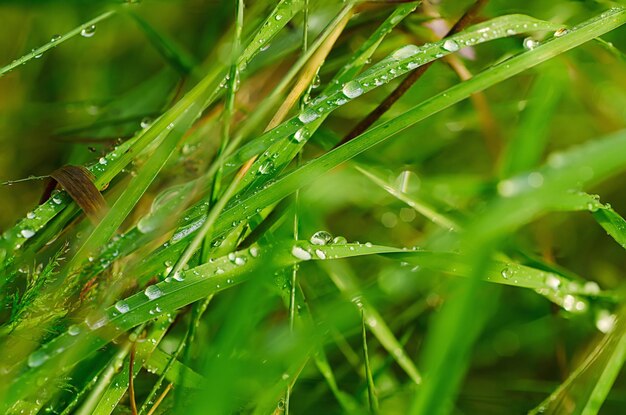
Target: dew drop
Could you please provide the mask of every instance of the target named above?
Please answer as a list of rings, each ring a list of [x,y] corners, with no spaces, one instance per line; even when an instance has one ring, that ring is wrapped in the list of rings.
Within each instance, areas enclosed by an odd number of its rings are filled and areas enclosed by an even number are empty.
[[[49,359],[49,356],[45,351],[41,350],[37,350],[29,355],[28,360],[28,366],[32,368],[34,368],[40,366],[46,361]]]
[[[296,258],[304,261],[311,260],[312,258],[311,254],[307,251],[301,247],[297,246],[293,246],[292,250],[291,251],[292,255]]]
[[[149,300],[153,300],[159,298],[162,294],[162,292],[158,286],[154,285],[150,285],[145,289],[144,293]]]
[[[584,284],[583,291],[584,289],[585,294],[590,295],[598,295],[600,292],[600,288],[598,284],[594,281],[589,281]]]
[[[300,128],[293,136],[293,141],[297,143],[300,143],[304,141],[308,138],[309,134],[309,133],[308,129],[304,128]]]
[[[563,307],[565,310],[570,311],[574,310],[575,304],[576,304],[576,300],[574,296],[570,295],[566,295],[563,300]]]
[[[326,245],[330,243],[333,239],[332,235],[328,232],[323,230],[321,231],[316,232],[310,237],[310,242],[315,245]]]
[[[419,52],[420,48],[415,45],[410,44],[412,45],[407,45],[398,49],[392,53],[391,57],[396,60],[403,60],[409,58],[413,56]]]
[[[444,42],[443,47],[446,50],[450,52],[455,52],[459,50],[459,46],[457,42],[455,40],[449,39]]]
[[[81,36],[88,38],[92,37],[95,33],[96,29],[96,26],[94,25],[90,25],[85,27],[81,30]]]
[[[20,232],[20,233],[23,237],[27,239],[30,238],[35,235],[35,232],[29,229],[22,229]]]
[[[150,126],[152,124],[153,120],[149,117],[145,117],[141,120],[140,125],[141,128],[146,128]]]
[[[501,272],[501,274],[502,278],[507,279],[509,279],[514,273],[514,271],[507,267],[505,267]]]
[[[615,325],[616,317],[614,314],[610,314],[607,310],[601,310],[598,314],[596,320],[596,328],[601,332],[606,334],[612,331]]]
[[[258,169],[258,172],[263,175],[269,174],[272,170],[274,166],[273,162],[271,160],[267,160],[260,165]]]
[[[61,35],[57,35],[59,34],[52,36],[51,41],[51,42],[55,42],[61,39]]]
[[[126,302],[122,301],[119,301],[115,303],[115,306],[114,306],[117,311],[123,314],[127,313],[128,312],[130,308],[128,304]]]
[[[79,334],[80,332],[80,326],[76,324],[73,324],[68,327],[67,333],[71,336],[75,336]]]
[[[315,252],[318,258],[323,260],[326,259],[326,255],[325,252],[319,249],[316,249]]]
[[[361,85],[358,81],[350,81],[343,86],[342,91],[345,96],[351,99],[357,98],[358,97],[363,94],[364,91]]]
[[[35,219],[36,217],[35,213],[33,212],[28,212],[26,216],[29,219]]]
[[[255,258],[258,256],[259,252],[258,248],[256,247],[251,247],[249,250],[250,255]]]
[[[553,275],[548,275],[546,278],[545,282],[546,286],[554,290],[556,290],[560,287],[561,283],[561,280],[557,277]]]
[[[341,236],[338,236],[334,238],[332,242],[334,244],[345,244],[347,243],[347,239],[345,237]]]
[[[554,37],[561,37],[569,33],[569,30],[566,28],[561,28],[554,32]]]
[[[316,111],[311,108],[306,108],[303,112],[299,114],[298,118],[303,124],[307,124],[315,120],[321,116],[316,112]]]
[[[532,50],[538,46],[539,44],[539,42],[529,37],[528,37],[524,39],[523,43],[523,47],[528,50]]]
[[[108,164],[107,163],[107,162],[106,158],[102,157],[99,160],[99,164],[104,165]]]

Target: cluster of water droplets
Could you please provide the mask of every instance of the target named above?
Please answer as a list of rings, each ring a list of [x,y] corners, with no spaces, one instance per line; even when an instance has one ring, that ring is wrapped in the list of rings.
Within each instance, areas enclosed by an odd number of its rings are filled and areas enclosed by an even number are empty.
[[[322,260],[327,259],[328,256],[326,251],[320,247],[338,244],[347,244],[347,239],[341,236],[333,237],[333,235],[326,231],[321,230],[314,233],[309,240],[310,244],[318,248],[312,248],[297,244],[292,247],[291,254],[296,258],[300,260],[305,261],[313,259],[313,255]]]

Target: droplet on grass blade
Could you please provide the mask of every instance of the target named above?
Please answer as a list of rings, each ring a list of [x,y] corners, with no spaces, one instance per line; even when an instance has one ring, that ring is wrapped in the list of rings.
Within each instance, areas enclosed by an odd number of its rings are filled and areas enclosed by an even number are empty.
[[[418,53],[420,49],[418,46],[410,44],[398,49],[392,53],[391,57],[396,60],[403,60],[411,57]]]
[[[342,91],[345,96],[351,99],[357,98],[358,97],[363,94],[364,91],[361,85],[358,81],[350,81],[343,86]]]
[[[308,251],[301,247],[296,245],[297,246],[293,246],[291,251],[292,255],[296,258],[304,261],[311,260],[312,256]]]
[[[443,47],[446,50],[450,52],[454,52],[459,50],[459,46],[457,42],[455,40],[449,39],[444,42]]]
[[[159,298],[162,294],[162,292],[158,286],[154,285],[150,285],[145,289],[144,293],[149,300],[153,300]]]
[[[88,38],[93,36],[94,35],[96,30],[96,26],[94,25],[90,25],[85,27],[81,30],[81,36],[84,37]]]
[[[22,229],[20,232],[20,233],[23,237],[27,239],[30,238],[35,235],[35,232],[29,229]]]
[[[317,245],[325,245],[330,244],[333,238],[332,235],[328,232],[322,230],[316,232],[311,236],[310,241],[312,244]]]
[[[127,313],[128,312],[130,308],[128,304],[126,302],[122,301],[119,301],[115,303],[115,306],[114,306],[117,311],[123,314]]]
[[[49,356],[45,351],[41,350],[37,350],[29,355],[28,359],[28,363],[27,361],[29,367],[34,368],[40,366],[44,363],[49,359]]]

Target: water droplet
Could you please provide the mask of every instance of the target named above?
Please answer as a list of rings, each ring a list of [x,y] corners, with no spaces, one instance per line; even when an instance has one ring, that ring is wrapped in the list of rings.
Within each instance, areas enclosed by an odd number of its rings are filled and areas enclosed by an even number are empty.
[[[598,314],[596,320],[596,326],[599,331],[606,334],[612,331],[614,327],[616,319],[615,315],[610,313],[606,310],[601,310]]]
[[[91,331],[92,330],[96,330],[102,327],[106,324],[108,320],[106,315],[96,314],[91,314],[86,317],[85,322]]]
[[[260,165],[258,169],[258,172],[263,175],[269,174],[272,170],[274,166],[273,162],[271,160],[267,160]]]
[[[62,199],[60,197],[56,196],[55,195],[52,199],[53,203],[54,203],[58,205],[62,203]]]
[[[293,140],[297,143],[300,143],[304,141],[309,137],[309,133],[308,129],[304,128],[300,128],[293,136]]]
[[[538,46],[539,44],[539,42],[535,40],[530,37],[528,37],[524,39],[523,43],[523,47],[528,50],[532,50]]]
[[[27,239],[30,238],[35,235],[35,232],[29,229],[22,229],[20,232],[20,233],[23,237]]]
[[[505,267],[501,272],[501,274],[502,278],[507,279],[509,279],[514,273],[514,271],[507,267]]]
[[[329,244],[332,240],[333,239],[332,235],[328,232],[322,230],[322,231],[315,232],[310,238],[310,242],[315,245],[325,245]]]
[[[320,116],[316,111],[311,108],[306,108],[298,117],[298,118],[303,124],[307,124],[319,118]]]
[[[347,239],[344,237],[342,236],[338,236],[334,238],[332,243],[335,244],[345,244],[347,243]]]
[[[350,81],[343,86],[342,91],[345,96],[351,99],[353,99],[359,97],[364,91],[361,85],[358,81]]]
[[[107,163],[107,162],[106,158],[102,157],[99,160],[99,164],[104,165],[108,164]]]
[[[90,25],[85,27],[81,30],[81,36],[88,38],[93,36],[94,35],[96,30],[96,26],[94,25]]]
[[[456,41],[451,39],[448,39],[444,42],[443,47],[444,49],[450,52],[455,52],[459,50],[459,46],[457,42]]]
[[[282,19],[282,15],[278,14],[275,15],[275,20],[278,21],[280,21]]]
[[[563,308],[568,311],[572,311],[574,309],[576,302],[576,300],[574,296],[568,294],[564,297],[563,302]]]
[[[35,219],[36,217],[35,213],[33,212],[28,212],[26,216],[29,219]]]
[[[41,350],[37,350],[29,355],[28,360],[28,366],[32,368],[34,368],[40,366],[46,361],[49,359],[49,356],[45,351]]]
[[[258,248],[256,247],[251,247],[249,250],[250,255],[255,258],[258,256],[259,252]]]
[[[584,284],[584,285],[583,289],[585,293],[585,294],[592,295],[598,295],[600,292],[600,288],[598,284],[593,281],[589,281]]]
[[[128,312],[130,308],[129,309],[129,305],[125,302],[123,301],[119,301],[115,303],[115,306],[114,306],[117,311],[123,314]]]
[[[538,188],[542,186],[544,181],[543,175],[537,172],[533,172],[528,175],[527,180],[529,185],[534,188]]]
[[[159,298],[162,294],[162,292],[158,286],[154,285],[150,285],[145,289],[144,293],[149,300],[153,300]]]
[[[560,37],[565,35],[569,33],[569,30],[566,28],[561,28],[554,32],[554,37]]]
[[[172,276],[174,280],[181,282],[185,280],[183,273],[182,273],[179,271],[178,271]]]
[[[323,260],[326,259],[326,255],[325,252],[319,249],[316,249],[315,252],[318,258]]]
[[[291,252],[294,257],[301,260],[306,261],[312,259],[312,257],[310,253],[301,247],[297,246],[293,246]]]
[[[561,283],[561,280],[557,277],[553,275],[548,275],[545,280],[545,282],[546,286],[554,290],[556,290],[560,287]]]
[[[51,42],[55,42],[61,39],[61,35],[60,35],[56,34],[58,35],[53,35],[51,39]]]
[[[41,53],[35,54],[34,57],[34,58],[38,59],[38,58],[42,57],[43,53],[42,51]],[[32,49],[31,52],[31,53],[35,53],[36,52],[36,49]]]
[[[396,60],[401,60],[409,58],[413,56],[419,52],[420,48],[415,45],[410,44],[412,45],[407,45],[398,49],[392,53],[391,57]]]
[[[75,336],[79,334],[80,332],[80,326],[76,324],[74,324],[69,326],[67,331],[70,336]]]
[[[141,120],[140,125],[141,128],[146,128],[150,126],[152,124],[153,120],[149,117],[145,117]]]

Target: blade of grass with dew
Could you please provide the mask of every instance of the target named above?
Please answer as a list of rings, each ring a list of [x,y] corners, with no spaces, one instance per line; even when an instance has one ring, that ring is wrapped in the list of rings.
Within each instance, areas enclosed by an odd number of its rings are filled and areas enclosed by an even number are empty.
[[[444,48],[445,41],[441,41],[419,48],[412,45],[402,48],[367,71],[360,77],[330,95],[323,95],[319,97],[299,116],[264,134],[256,141],[263,141],[265,137],[271,137],[271,142],[293,135],[306,124],[316,120],[325,114],[348,102],[348,97],[344,92],[346,86],[353,85],[358,93],[354,96],[351,91],[346,92],[354,98],[410,70],[415,67],[454,51],[453,47]],[[461,45],[469,45],[529,30],[546,30],[554,26],[552,23],[544,22],[524,16],[515,15],[497,18],[483,24],[477,25],[455,36],[453,40],[457,48]],[[273,159],[257,161],[257,170],[270,177],[272,172],[277,173]],[[293,148],[286,158],[290,160],[297,153],[297,149],[302,144],[289,142],[284,144]],[[254,157],[256,152],[248,153],[241,151],[235,155],[241,156]],[[226,165],[239,165],[242,159],[228,160]],[[387,124],[384,128],[399,124],[397,119]],[[196,223],[203,218],[189,218],[190,223]],[[395,131],[387,131],[392,134],[405,128],[409,125],[403,125]],[[470,82],[474,83],[482,81],[482,77],[476,77]],[[253,197],[260,201],[259,195],[253,193]],[[421,55],[416,60],[415,55]],[[409,113],[404,114],[408,119]],[[281,151],[278,156],[286,152]],[[445,101],[449,99],[446,94]],[[484,33],[489,33],[485,38]],[[452,102],[445,106],[452,105]],[[483,35],[479,36],[482,31]]]
[[[138,134],[135,138],[124,143],[89,168],[96,178],[95,185],[102,190],[128,163],[150,144],[159,139],[160,135],[173,123],[194,103],[201,102],[204,109],[212,103],[221,89],[215,79],[221,71],[219,66],[212,66],[207,76],[201,81],[173,107],[147,128]],[[27,239],[23,234],[38,233],[55,216],[71,203],[71,199],[62,191],[47,202],[42,205],[12,228],[5,232],[0,240],[0,265],[6,266],[7,258],[10,262],[14,257],[10,253],[21,248]],[[260,50],[263,45],[285,26],[302,5],[302,0],[292,1],[282,0],[273,11],[245,49],[239,59],[238,64],[239,70],[243,71],[251,60]],[[46,229],[46,237],[41,240],[50,240],[60,229]],[[65,217],[66,220],[74,214],[69,212]],[[284,16],[284,19],[275,19],[276,15]],[[66,221],[62,220],[59,225],[63,226]]]
[[[408,14],[415,9],[416,5],[411,4],[398,7],[392,14],[377,30],[374,34],[360,49],[350,66],[345,68],[345,72],[356,72],[367,60],[371,54],[375,50],[375,46],[380,43],[385,35]],[[261,105],[264,110],[259,109],[252,115],[257,117],[255,121],[250,120],[246,125],[256,125],[260,115],[270,109],[275,101],[279,98],[280,92],[284,90],[297,71],[327,37],[334,26],[331,22],[324,34],[319,37],[298,62],[292,66],[290,73],[284,77],[281,86],[277,87],[269,98],[263,101]],[[245,126],[244,131],[240,132],[233,140],[229,148],[237,144],[245,134]],[[117,241],[109,250],[118,253],[122,251],[119,246],[123,241]],[[140,235],[136,232],[130,231],[132,233],[126,237],[132,240]],[[214,171],[214,167],[206,175],[208,178]],[[138,228],[142,228],[145,224],[140,221]],[[194,218],[198,215],[192,214],[186,216]],[[335,20],[340,20],[342,16],[338,15]],[[184,232],[184,228],[178,230]],[[169,208],[174,205],[168,204]],[[192,221],[191,227],[195,226]],[[228,148],[225,153],[229,153]],[[344,9],[345,12],[350,9]],[[191,186],[191,182],[187,185]]]
[[[271,184],[243,199],[238,199],[236,205],[226,209],[215,225],[213,233],[217,237],[226,231],[232,222],[236,222],[248,217],[248,213],[276,202],[313,180],[322,173],[354,157],[360,153],[384,141],[400,131],[448,107],[469,97],[472,93],[483,90],[540,63],[569,50],[619,26],[626,21],[626,13],[622,7],[608,11],[600,17],[589,21],[572,30],[567,36],[552,38],[533,50],[521,54],[486,70],[469,80],[456,85],[426,101],[392,120],[368,131],[357,138],[313,160],[296,170],[283,176]],[[166,254],[158,251],[152,260],[162,262]],[[295,129],[300,124],[296,122],[291,129]],[[274,132],[282,127],[278,127]]]
[[[115,14],[115,11],[108,11],[104,13],[62,35],[59,35],[52,37],[51,41],[40,47],[32,50],[31,52],[27,54],[7,65],[0,68],[0,77],[11,71],[15,68],[28,62],[29,60],[41,57],[42,54],[79,34],[84,30],[89,30],[91,27]]]
[[[456,258],[461,258],[456,254],[406,250],[397,248],[356,244],[344,244],[320,246],[300,241],[295,243],[260,248],[253,246],[249,250],[232,253],[208,263],[183,272],[177,280],[166,281],[150,286],[144,291],[133,295],[108,308],[103,314],[97,313],[87,318],[87,322],[79,325],[72,333],[64,333],[35,352],[42,359],[15,378],[10,396],[20,397],[19,391],[28,390],[27,383],[34,382],[38,376],[48,376],[48,369],[58,374],[59,367],[55,367],[55,363],[71,362],[76,363],[123,332],[155,318],[155,306],[164,314],[171,313],[180,308],[223,290],[231,288],[248,280],[255,269],[268,264],[277,269],[289,268],[295,263],[311,259],[322,260],[322,258],[334,259],[376,254],[384,254],[405,261],[414,261],[427,268],[440,269],[446,272],[470,275],[472,270],[457,266]],[[495,263],[490,274],[485,277],[487,281],[535,289],[553,289],[548,277],[561,278],[554,274],[514,264],[507,264],[512,279],[501,275],[503,265]],[[567,284],[563,284],[561,294],[567,295]],[[74,335],[77,331],[85,334],[81,336]],[[377,317],[370,312],[369,317]],[[66,371],[71,367],[64,366]]]
[[[520,15],[509,15],[495,18],[487,22],[473,26],[462,32],[447,39],[421,46],[409,45],[402,47],[364,72],[356,78],[344,85],[336,85],[329,89],[328,93],[322,94],[311,102],[304,111],[294,118],[269,131],[243,147],[226,162],[236,165],[266,149],[273,142],[292,136],[299,130],[339,107],[382,85],[386,84],[420,66],[455,52],[461,48],[475,45],[496,39],[530,31],[550,30],[555,28],[555,24]]]
[[[623,161],[611,153],[626,144],[626,133],[620,132],[614,135],[588,143],[563,155],[549,158],[549,165],[538,172],[531,172],[500,183],[498,188],[501,198],[496,198],[467,231],[463,245],[474,260],[469,263],[474,274],[460,288],[458,294],[447,303],[434,321],[431,335],[427,339],[423,356],[429,364],[427,376],[429,381],[416,397],[411,414],[436,414],[449,412],[459,384],[465,370],[461,356],[469,352],[475,338],[464,338],[463,328],[471,323],[471,311],[475,305],[474,301],[480,293],[478,281],[489,260],[490,253],[496,246],[499,238],[543,213],[556,195],[605,179],[625,168]],[[625,8],[617,8],[608,11],[575,29],[571,33],[580,35],[585,27],[600,26],[601,32],[606,29],[603,23],[612,28],[624,23]],[[543,47],[555,42],[547,41]],[[605,20],[608,15],[615,19]]]

